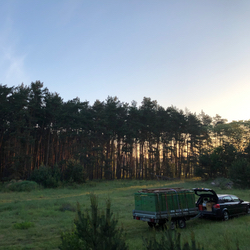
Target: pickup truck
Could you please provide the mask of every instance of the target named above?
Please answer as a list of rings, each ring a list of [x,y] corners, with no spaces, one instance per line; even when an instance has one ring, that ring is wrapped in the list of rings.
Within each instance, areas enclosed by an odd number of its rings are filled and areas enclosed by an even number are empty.
[[[195,200],[195,194],[193,190],[189,190],[181,188],[161,188],[157,189],[143,189],[135,193],[135,208],[133,211],[133,219],[142,221],[147,222],[150,227],[153,227],[157,225],[163,226],[166,222],[170,222],[170,225],[172,229],[177,226],[182,229],[186,227],[186,221],[199,215],[199,211],[196,205]]]

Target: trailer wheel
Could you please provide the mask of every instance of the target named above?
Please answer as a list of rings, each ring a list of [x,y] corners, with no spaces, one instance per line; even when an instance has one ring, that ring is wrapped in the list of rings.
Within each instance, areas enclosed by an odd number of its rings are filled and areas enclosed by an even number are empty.
[[[156,223],[152,222],[148,222],[149,227],[153,228],[154,226],[155,228]]]
[[[164,227],[165,223],[166,225],[166,220],[160,220],[158,224],[160,225],[158,226]]]
[[[180,218],[182,219],[178,219],[178,225],[180,229],[184,229],[186,226],[186,222],[184,218]]]
[[[173,230],[176,228],[176,221],[171,221],[170,225],[170,229]]]

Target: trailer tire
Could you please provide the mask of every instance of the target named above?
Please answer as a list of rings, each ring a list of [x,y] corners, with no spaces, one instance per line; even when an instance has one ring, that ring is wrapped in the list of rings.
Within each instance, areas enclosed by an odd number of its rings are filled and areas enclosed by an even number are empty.
[[[179,220],[178,218],[178,225],[180,229],[184,229],[186,226],[186,222],[184,218],[180,218]]]
[[[149,227],[153,228],[154,226],[155,228],[156,223],[152,222],[148,222]]]
[[[158,226],[164,227],[166,223],[166,220],[160,220],[158,224],[160,225]]]
[[[176,221],[171,221],[170,225],[170,229],[173,230],[175,230],[176,226]]]

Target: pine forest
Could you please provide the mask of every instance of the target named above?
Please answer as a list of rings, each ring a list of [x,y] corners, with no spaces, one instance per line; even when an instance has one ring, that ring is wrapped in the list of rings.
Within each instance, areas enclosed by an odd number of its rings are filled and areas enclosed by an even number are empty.
[[[21,85],[14,87],[0,86],[0,180],[23,179],[28,179],[33,171],[43,166],[53,169],[56,165],[62,173],[66,172],[70,161],[81,166],[88,180],[99,179],[119,179],[123,178],[146,179],[164,178],[168,179],[179,178],[190,178],[194,176],[209,177],[219,176],[228,177],[230,165],[236,160],[243,157],[249,162],[250,156],[250,120],[229,122],[218,115],[211,117],[202,111],[198,115],[187,110],[183,111],[173,106],[164,108],[150,98],[144,97],[140,105],[133,101],[129,104],[121,102],[117,97],[109,97],[104,101],[96,100],[92,107],[88,101],[82,102],[77,98],[66,102],[56,93],[51,93],[39,80],[27,86]]]

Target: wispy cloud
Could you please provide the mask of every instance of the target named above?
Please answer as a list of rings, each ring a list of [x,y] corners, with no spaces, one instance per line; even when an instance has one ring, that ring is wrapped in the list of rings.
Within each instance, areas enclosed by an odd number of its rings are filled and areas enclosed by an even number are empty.
[[[5,84],[12,86],[21,84],[23,82],[29,83],[29,78],[27,73],[25,69],[25,59],[28,53],[22,52],[18,52],[18,44],[19,40],[18,33],[15,31],[12,18],[11,18],[10,14],[6,14],[6,16],[1,18],[2,22],[0,26],[0,68],[1,66],[0,72],[1,78],[0,83]]]
[[[76,14],[76,13],[82,4],[82,1],[76,0],[72,1],[67,1],[62,3],[59,8],[58,13],[58,24],[61,25],[66,25],[72,21],[72,18],[74,18]]]
[[[11,52],[5,52],[5,61],[7,65],[7,67],[5,71],[5,80],[7,83],[11,83],[17,85],[28,80],[28,78],[24,68],[24,64],[26,55],[15,55],[14,49],[10,47],[7,49]]]

